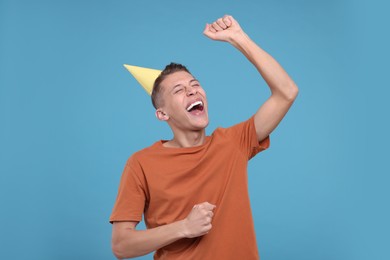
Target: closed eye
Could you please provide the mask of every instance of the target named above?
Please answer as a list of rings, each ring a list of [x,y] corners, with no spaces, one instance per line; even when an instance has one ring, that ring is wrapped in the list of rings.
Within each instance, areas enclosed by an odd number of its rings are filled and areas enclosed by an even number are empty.
[[[175,94],[179,93],[183,91],[183,88],[179,88],[175,90],[174,93]]]

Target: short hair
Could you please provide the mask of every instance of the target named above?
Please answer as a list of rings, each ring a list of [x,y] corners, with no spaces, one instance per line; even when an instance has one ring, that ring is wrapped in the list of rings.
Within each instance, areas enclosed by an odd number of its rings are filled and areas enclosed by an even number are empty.
[[[156,79],[154,83],[152,91],[151,96],[152,103],[155,109],[157,109],[163,104],[161,98],[161,84],[164,79],[169,75],[179,71],[184,71],[190,74],[191,74],[189,70],[183,65],[178,63],[176,63],[170,62],[172,63],[168,64],[158,77]]]

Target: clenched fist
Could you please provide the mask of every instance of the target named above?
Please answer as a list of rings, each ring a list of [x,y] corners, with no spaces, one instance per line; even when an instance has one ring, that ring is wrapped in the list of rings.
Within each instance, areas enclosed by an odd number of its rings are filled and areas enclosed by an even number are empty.
[[[206,24],[206,26],[203,33],[209,38],[213,40],[223,41],[230,42],[232,41],[234,37],[239,36],[243,34],[243,30],[241,28],[239,24],[232,16],[226,15],[223,17],[218,19],[214,22],[211,24]]]
[[[213,211],[216,206],[211,204],[207,202],[203,202],[203,203],[195,205],[192,209],[188,216],[183,220],[184,229],[184,233],[185,237],[190,238],[196,237],[204,235],[208,233],[212,227],[212,219],[214,215]]]

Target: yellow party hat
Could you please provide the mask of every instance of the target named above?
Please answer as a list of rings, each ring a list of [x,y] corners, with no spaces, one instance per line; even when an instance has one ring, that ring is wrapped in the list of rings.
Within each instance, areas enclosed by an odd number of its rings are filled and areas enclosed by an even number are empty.
[[[160,75],[161,71],[159,70],[154,69],[146,68],[124,64],[124,66],[135,78],[141,85],[150,96],[153,88],[154,82],[159,75]]]

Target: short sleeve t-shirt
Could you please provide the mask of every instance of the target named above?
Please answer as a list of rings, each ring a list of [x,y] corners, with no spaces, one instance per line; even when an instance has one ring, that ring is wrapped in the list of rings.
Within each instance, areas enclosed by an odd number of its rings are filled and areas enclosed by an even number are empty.
[[[147,228],[152,228],[167,224],[184,219],[195,205],[206,201],[217,206],[214,211],[214,216],[212,222],[212,228],[209,233],[201,237],[181,239],[156,251],[154,259],[259,259],[248,193],[247,172],[247,163],[253,156],[269,147],[270,142],[268,137],[258,143],[254,123],[254,118],[228,128],[217,128],[200,146],[185,148],[168,148],[163,146],[164,141],[160,141],[132,155],[127,162],[121,178],[117,199],[109,221],[141,221],[143,214]]]

